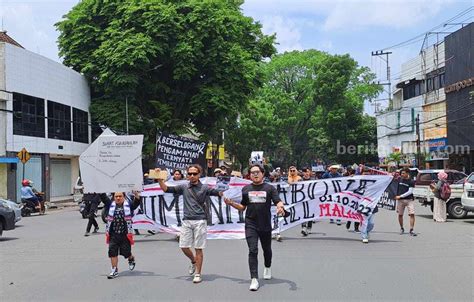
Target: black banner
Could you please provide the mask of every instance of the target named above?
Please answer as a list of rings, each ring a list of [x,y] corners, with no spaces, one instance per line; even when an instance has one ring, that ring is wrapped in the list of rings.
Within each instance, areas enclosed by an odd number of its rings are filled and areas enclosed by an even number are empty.
[[[383,194],[378,203],[378,207],[390,210],[395,210],[396,208],[396,202],[395,197],[397,194],[398,187],[399,181],[395,179],[394,178]]]
[[[161,168],[185,170],[188,165],[193,164],[200,164],[203,168],[205,164],[205,159],[206,143],[188,138],[166,133],[161,133],[157,139],[156,148],[156,167]]]

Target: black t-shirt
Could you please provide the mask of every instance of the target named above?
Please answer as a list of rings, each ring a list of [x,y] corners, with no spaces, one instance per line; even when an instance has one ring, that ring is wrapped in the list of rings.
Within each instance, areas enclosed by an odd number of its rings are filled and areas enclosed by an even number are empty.
[[[398,190],[397,195],[402,195],[409,191],[409,187],[414,188],[415,184],[416,183],[412,180],[410,179],[405,179],[401,178],[398,186]],[[413,200],[414,198],[413,194],[411,194],[407,196],[402,198],[402,199],[406,199]]]
[[[263,183],[259,185],[249,184],[242,189],[242,199],[241,204],[246,206],[246,214],[245,219],[246,227],[253,227],[257,229],[257,231],[272,231],[271,222],[271,210],[272,201],[275,205],[281,201],[277,189],[273,186],[266,183]]]

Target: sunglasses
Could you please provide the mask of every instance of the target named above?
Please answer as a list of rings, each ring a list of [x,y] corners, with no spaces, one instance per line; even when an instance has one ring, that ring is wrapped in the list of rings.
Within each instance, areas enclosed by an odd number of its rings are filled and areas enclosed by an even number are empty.
[[[188,172],[188,175],[191,176],[196,176],[200,174],[198,173],[196,173]]]
[[[296,170],[290,170],[290,172],[296,172]]]

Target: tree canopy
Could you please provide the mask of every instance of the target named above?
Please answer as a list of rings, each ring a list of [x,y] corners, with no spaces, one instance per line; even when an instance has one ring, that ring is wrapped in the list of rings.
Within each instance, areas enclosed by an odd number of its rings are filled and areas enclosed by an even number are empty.
[[[331,55],[315,50],[289,52],[274,56],[271,61],[261,66],[265,77],[264,86],[259,89],[240,116],[240,122],[230,126],[227,143],[231,151],[242,163],[246,163],[251,151],[262,150],[277,165],[308,164],[316,158],[345,163],[360,161],[376,160],[373,154],[337,154],[336,145],[369,145],[376,142],[376,127],[375,118],[363,114],[364,101],[375,97],[381,90],[379,85],[372,84],[374,77],[367,68],[361,67],[348,55]]]
[[[125,129],[125,97],[129,101],[130,133],[145,133],[151,153],[157,129],[171,130],[176,133],[188,132],[191,128],[207,138],[229,120],[235,120],[239,111],[246,106],[249,96],[262,85],[263,72],[259,65],[262,61],[275,53],[274,42],[275,37],[262,34],[260,23],[243,15],[240,9],[242,1],[192,0],[129,0],[125,1],[83,0],[71,9],[56,26],[60,33],[59,42],[60,55],[66,65],[85,75],[89,81],[92,93],[91,114],[95,122],[107,125],[115,129]]]

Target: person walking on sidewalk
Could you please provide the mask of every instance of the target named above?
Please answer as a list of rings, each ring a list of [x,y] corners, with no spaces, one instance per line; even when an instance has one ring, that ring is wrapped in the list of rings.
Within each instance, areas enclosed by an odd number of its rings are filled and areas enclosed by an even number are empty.
[[[285,212],[283,203],[280,198],[276,188],[269,184],[263,182],[265,169],[262,166],[255,164],[250,167],[249,171],[251,176],[252,183],[242,188],[242,200],[240,204],[230,199],[226,198],[224,200],[226,204],[231,206],[240,211],[246,211],[245,216],[245,233],[247,244],[249,249],[248,260],[250,272],[251,282],[249,289],[254,292],[259,289],[258,274],[258,241],[260,240],[264,255],[265,266],[263,275],[264,279],[268,280],[272,278],[271,272],[272,252],[271,246],[272,218],[271,209],[272,203],[276,205],[277,209],[277,215],[283,216]]]
[[[135,267],[135,258],[132,253],[131,247],[134,243],[133,239],[132,216],[133,212],[140,204],[140,196],[138,192],[134,192],[134,198],[132,202],[126,200],[124,192],[114,192],[113,201],[106,205],[108,209],[106,232],[106,240],[109,245],[108,254],[111,261],[111,271],[107,278],[112,280],[118,276],[118,255],[121,255],[128,260],[129,270],[133,270]]]
[[[183,195],[183,222],[181,228],[179,242],[179,246],[185,255],[190,259],[191,263],[189,270],[189,275],[194,275],[193,282],[199,284],[202,280],[201,274],[203,261],[203,250],[206,246],[207,232],[207,222],[210,215],[206,201],[209,196],[223,196],[223,192],[210,188],[206,185],[202,184],[199,179],[202,172],[201,165],[193,164],[187,167],[187,175],[190,183],[172,187],[165,184],[163,179],[158,179],[159,185],[164,192]],[[194,246],[195,254],[191,250]],[[155,171],[160,172],[159,167]]]
[[[432,190],[434,195],[433,206],[433,218],[435,222],[446,222],[447,215],[446,206],[446,201],[441,198],[442,187],[447,181],[448,174],[444,171],[438,172],[438,181],[430,186],[431,190]]]
[[[409,209],[408,210],[408,214],[410,218],[410,229],[409,234],[412,236],[418,236],[414,231],[415,219],[415,213],[414,202],[413,189],[415,185],[413,180],[410,179],[410,172],[409,168],[403,168],[401,172],[401,178],[398,186],[398,190],[397,195],[395,198],[397,201],[397,208],[398,218],[400,226],[400,235],[404,234],[403,217],[405,208]]]

